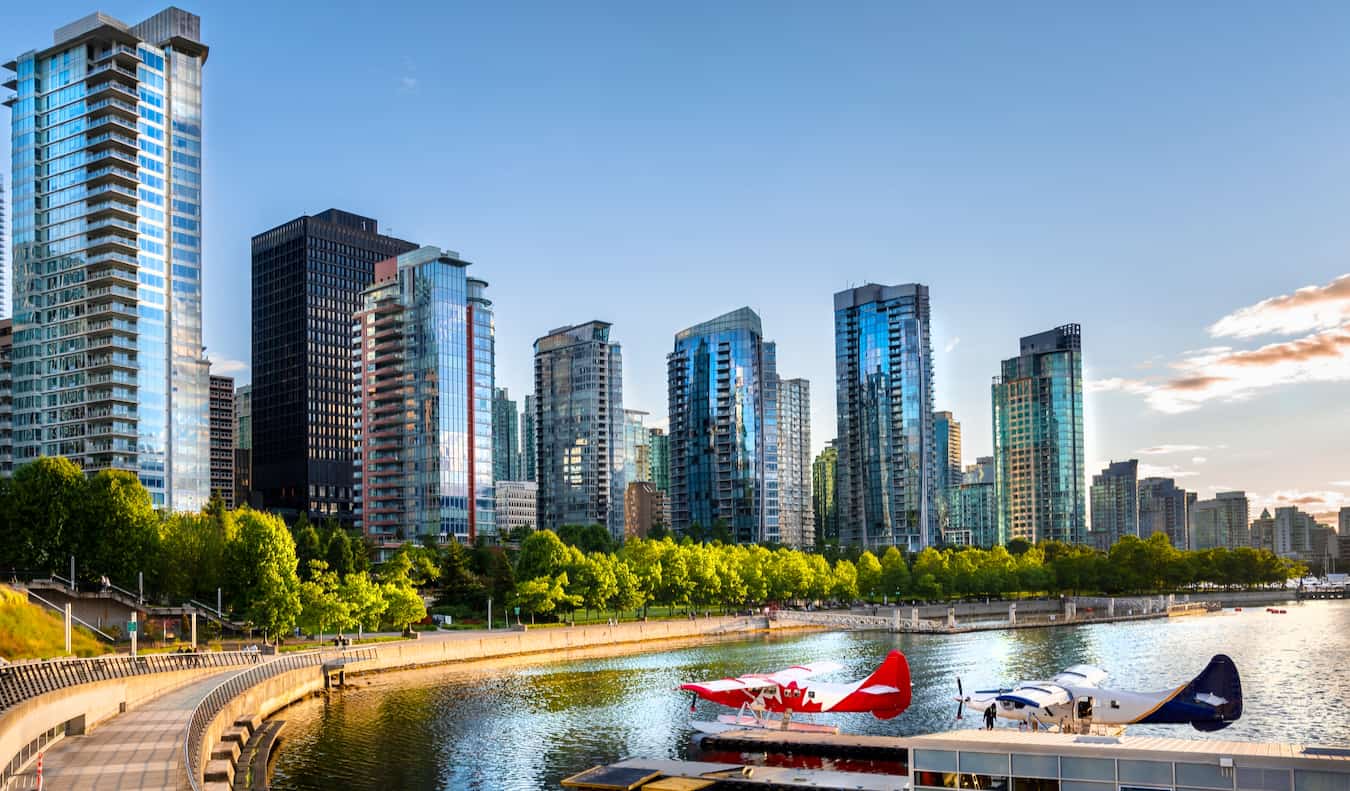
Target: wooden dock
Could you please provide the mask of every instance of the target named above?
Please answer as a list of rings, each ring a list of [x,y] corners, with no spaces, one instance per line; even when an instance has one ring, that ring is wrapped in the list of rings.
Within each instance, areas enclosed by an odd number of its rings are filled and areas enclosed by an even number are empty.
[[[744,729],[703,736],[698,744],[704,750],[715,751],[759,753],[763,752],[897,762],[905,765],[908,760],[908,748],[903,742],[893,737],[846,734],[805,733],[765,729]]]
[[[819,791],[904,791],[910,779],[906,776],[870,774],[829,770],[758,766],[745,766],[738,764],[660,759],[630,759],[610,765],[611,769],[632,770],[635,777],[643,778],[635,785],[585,785],[586,772],[564,781],[564,787],[595,790],[661,788],[660,782],[672,779],[712,782],[702,786],[712,791],[727,789],[815,789]],[[663,787],[676,788],[680,785],[668,783]],[[684,784],[685,788],[701,787],[694,784]]]

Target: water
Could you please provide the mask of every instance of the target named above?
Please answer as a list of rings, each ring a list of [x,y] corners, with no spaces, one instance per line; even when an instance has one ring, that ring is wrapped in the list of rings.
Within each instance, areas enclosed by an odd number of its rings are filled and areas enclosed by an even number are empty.
[[[1060,668],[1082,661],[1110,670],[1109,686],[1150,691],[1175,687],[1198,673],[1215,652],[1232,656],[1243,678],[1244,718],[1223,731],[1205,735],[1186,726],[1134,726],[1131,733],[1350,746],[1350,602],[1313,602],[1288,606],[1288,615],[1271,615],[1259,607],[1240,613],[1153,621],[942,636],[827,633],[749,639],[679,648],[655,653],[468,671],[440,668],[368,677],[366,686],[298,704],[278,716],[287,721],[271,787],[280,791],[311,789],[358,791],[393,789],[511,791],[559,788],[558,780],[594,765],[632,757],[685,757],[690,749],[690,695],[674,691],[679,682],[785,668],[808,660],[833,659],[847,668],[829,680],[851,680],[867,675],[893,647],[907,654],[913,674],[913,704],[902,716],[885,723],[863,714],[816,717],[853,733],[908,735],[980,725],[979,711],[954,721],[955,676],[961,676],[967,690],[1051,675]],[[694,719],[710,719],[725,710],[700,700]]]

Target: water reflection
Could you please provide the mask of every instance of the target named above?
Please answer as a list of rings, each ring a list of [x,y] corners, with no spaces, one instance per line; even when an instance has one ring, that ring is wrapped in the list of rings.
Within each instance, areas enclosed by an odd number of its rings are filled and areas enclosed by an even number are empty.
[[[1215,652],[1231,654],[1243,674],[1246,704],[1243,720],[1209,738],[1350,744],[1350,718],[1343,716],[1350,699],[1350,602],[1315,602],[1290,608],[1287,615],[1270,615],[1261,610],[1210,617],[948,636],[824,634],[784,637],[766,636],[647,654],[531,665],[517,661],[494,669],[439,668],[362,679],[359,686],[331,699],[308,700],[281,715],[288,723],[272,786],[280,791],[393,789],[520,790],[558,787],[558,779],[591,766],[633,756],[684,757],[690,745],[690,696],[674,690],[682,681],[780,669],[806,660],[833,659],[846,668],[830,680],[856,679],[868,674],[893,647],[906,652],[913,670],[914,700],[906,714],[887,722],[859,714],[824,717],[849,732],[902,735],[978,726],[978,716],[954,722],[956,675],[971,689],[1047,676],[1075,662],[1098,664],[1111,671],[1110,683],[1121,688],[1151,690],[1170,688],[1197,674]],[[1130,731],[1205,739],[1206,735],[1183,726],[1148,726]],[[724,710],[700,700],[693,717],[708,720]]]

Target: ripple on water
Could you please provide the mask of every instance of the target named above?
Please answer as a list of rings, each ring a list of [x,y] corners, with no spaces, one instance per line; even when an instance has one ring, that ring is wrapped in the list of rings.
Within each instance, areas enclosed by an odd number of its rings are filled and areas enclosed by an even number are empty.
[[[682,681],[772,670],[815,659],[832,659],[846,666],[836,680],[864,677],[893,647],[905,651],[912,668],[914,690],[912,707],[896,720],[880,721],[866,715],[836,715],[827,719],[850,733],[909,735],[978,725],[978,717],[954,721],[955,676],[961,676],[967,689],[1046,676],[1063,667],[1084,661],[1110,670],[1109,684],[1128,689],[1154,690],[1174,687],[1199,672],[1214,653],[1229,653],[1243,674],[1245,717],[1226,730],[1207,735],[1183,726],[1136,726],[1131,733],[1350,745],[1350,719],[1344,713],[1350,700],[1350,602],[1313,602],[1289,607],[1287,615],[1271,615],[1259,609],[1208,617],[941,636],[814,633],[795,637],[763,637],[645,654],[464,672],[448,668],[373,677],[331,699],[309,699],[279,715],[288,721],[273,780],[276,791],[362,791],[417,790],[528,791],[558,788],[559,779],[588,767],[632,756],[684,757],[690,738],[690,696],[675,689]],[[719,708],[700,700],[694,718],[714,718]]]

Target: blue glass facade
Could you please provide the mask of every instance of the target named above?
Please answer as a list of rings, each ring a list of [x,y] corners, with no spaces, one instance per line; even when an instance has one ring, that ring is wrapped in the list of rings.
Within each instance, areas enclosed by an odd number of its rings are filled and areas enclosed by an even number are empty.
[[[929,296],[927,286],[915,284],[888,286],[871,284],[834,295],[838,434],[837,498],[840,542],[873,548],[894,545],[913,552],[938,542],[938,535]]]
[[[748,307],[740,309],[679,332],[668,361],[671,528],[680,533],[696,524],[706,529],[722,521],[738,542],[780,541],[778,482],[778,383],[775,344],[763,340],[760,317]]]
[[[1020,356],[1002,361],[1002,375],[995,378],[992,387],[995,482],[999,507],[999,543],[1018,537],[1034,542],[1051,539],[1071,543],[1084,543],[1087,539],[1083,426],[1081,328],[1073,324],[1020,339]]]
[[[16,463],[44,456],[65,455],[87,470],[122,469],[136,472],[157,506],[194,511],[206,504],[210,484],[208,370],[201,345],[201,73],[206,57],[197,17],[172,7],[132,27],[97,13],[58,30],[52,48],[23,54],[5,66],[16,73],[12,110],[13,213],[14,409]]]

